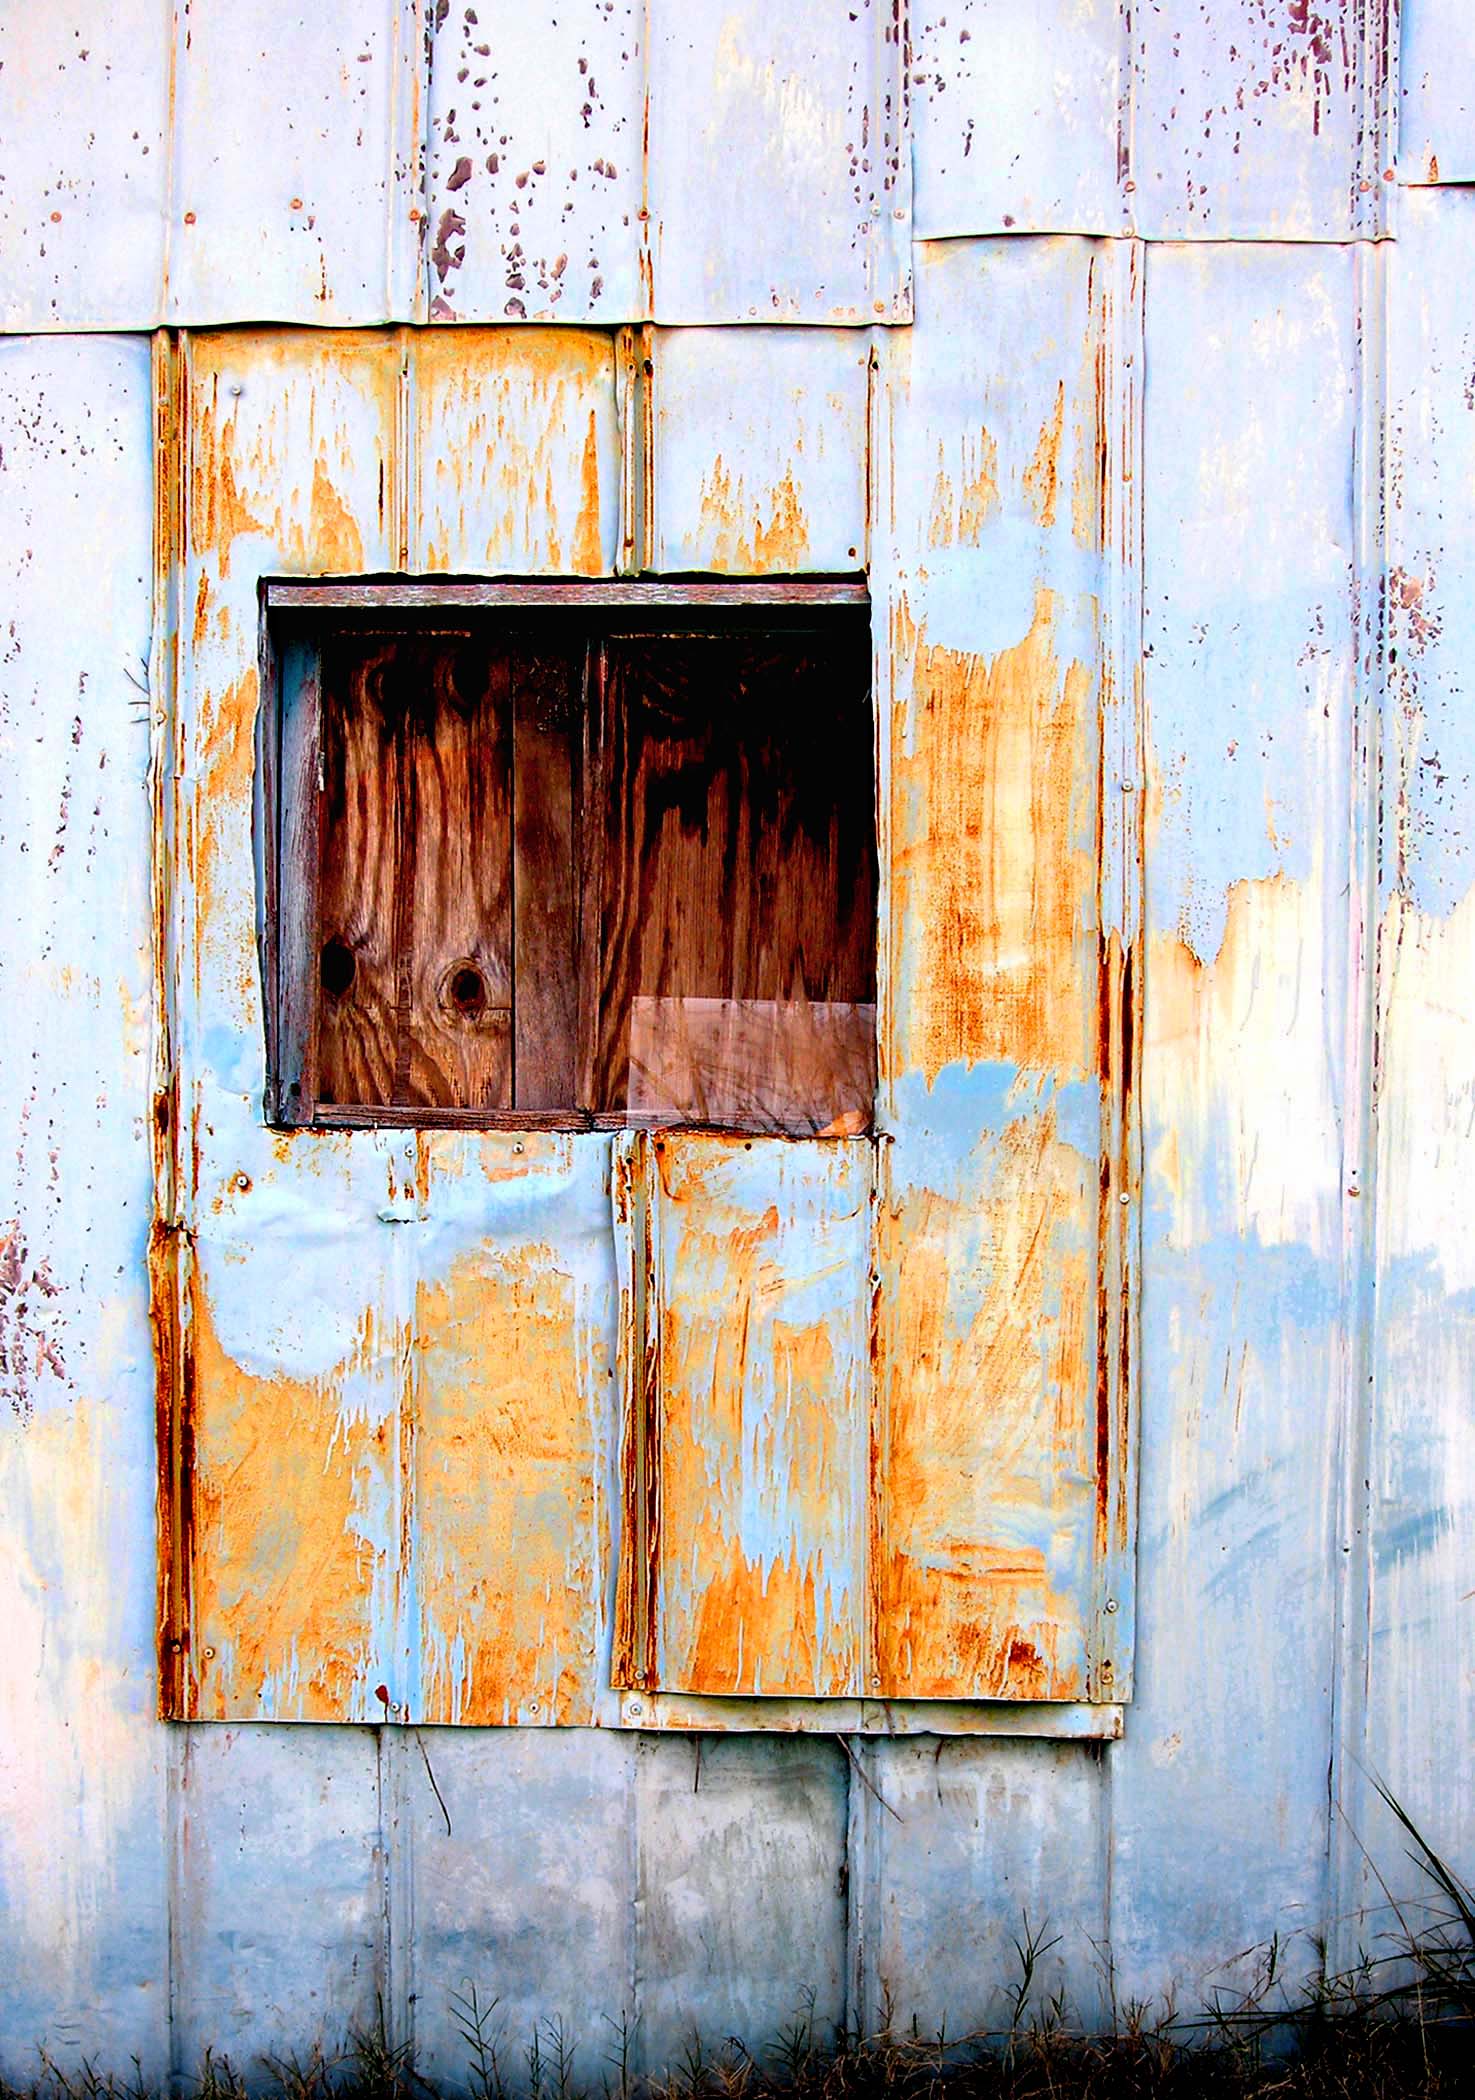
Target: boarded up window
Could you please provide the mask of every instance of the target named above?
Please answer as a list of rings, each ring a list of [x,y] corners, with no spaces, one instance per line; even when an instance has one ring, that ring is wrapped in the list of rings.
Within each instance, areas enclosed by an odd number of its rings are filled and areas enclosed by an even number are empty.
[[[269,972],[275,976],[274,1112],[282,1123],[440,1122],[683,1123],[794,1134],[856,1135],[869,1128],[875,1082],[876,854],[868,636],[863,615],[755,623],[602,621],[578,612],[555,620],[385,627],[291,624],[281,636],[266,819],[273,851],[266,913]]]

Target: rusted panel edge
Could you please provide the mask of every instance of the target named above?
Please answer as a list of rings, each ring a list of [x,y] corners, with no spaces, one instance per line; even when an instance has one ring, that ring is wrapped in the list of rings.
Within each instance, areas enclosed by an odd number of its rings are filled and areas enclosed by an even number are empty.
[[[763,1698],[726,1698],[687,1694],[653,1693],[643,1690],[624,1693],[620,1709],[620,1727],[636,1730],[893,1736],[919,1734],[1097,1741],[1121,1738],[1125,1713],[1120,1702],[1034,1702]]]
[[[179,843],[178,781],[183,770],[178,746],[179,562],[184,541],[185,433],[187,418],[187,360],[178,337],[159,330],[153,344],[154,498],[152,634],[149,667],[153,1015],[150,1141],[153,1188],[148,1250],[148,1275],[154,1355],[158,1483],[156,1625],[158,1645],[158,1711],[164,1719],[189,1719],[197,1705],[191,1650],[193,1545],[194,1399],[192,1326],[189,1315],[193,1262],[192,1237],[184,1221],[180,1155],[183,1123],[177,1052],[179,952],[175,909]]]
[[[1143,973],[1141,966],[1145,754],[1141,657],[1141,437],[1144,352],[1144,288],[1140,242],[1104,242],[1092,288],[1097,370],[1099,528],[1104,571],[1101,718],[1097,807],[1099,880],[1098,1048],[1103,1116],[1098,1220],[1095,1575],[1087,1681],[1089,1697],[1113,1703],[1130,1698],[1132,1688],[1141,1188],[1140,1116]]]
[[[620,451],[618,572],[621,578],[636,578],[653,568],[655,489],[654,452],[654,330],[648,325],[622,327],[616,342],[616,406]],[[647,228],[642,226],[642,243],[647,239]]]
[[[646,1690],[655,1683],[658,1594],[656,1563],[659,1547],[659,1440],[655,1432],[658,1354],[652,1334],[653,1258],[649,1193],[650,1147],[644,1133],[632,1132],[614,1141],[611,1173],[611,1192],[619,1291],[617,1351],[620,1424],[620,1512],[610,1684],[614,1690]]]
[[[267,579],[263,585],[268,610],[371,609],[407,610],[473,608],[589,610],[652,607],[868,606],[871,596],[864,576],[835,578],[737,578],[718,582],[706,577],[626,578],[577,580],[497,579],[416,580],[385,578],[324,582]]]

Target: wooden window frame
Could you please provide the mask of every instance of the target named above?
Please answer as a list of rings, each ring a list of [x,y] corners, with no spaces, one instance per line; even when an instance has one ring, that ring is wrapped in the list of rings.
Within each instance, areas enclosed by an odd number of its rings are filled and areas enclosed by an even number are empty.
[[[283,656],[295,634],[308,641],[336,615],[406,617],[409,627],[456,614],[566,612],[592,620],[618,613],[692,615],[694,633],[711,632],[715,622],[730,614],[759,623],[765,612],[787,615],[871,609],[869,586],[862,577],[799,579],[527,579],[447,580],[382,577],[327,581],[264,577],[259,584],[261,707],[258,714],[255,818],[258,879],[258,937],[266,1031],[265,1121],[278,1129],[618,1130],[640,1122],[627,1112],[603,1113],[574,1108],[508,1108],[297,1102],[288,1072],[288,1008],[315,1001],[301,947],[283,934],[293,874],[314,902],[318,892],[318,841],[315,816],[290,848],[282,836],[289,807],[316,807],[313,797],[290,798],[289,775],[294,766],[317,769],[321,747],[321,695],[314,690],[293,752],[285,739]],[[574,1053],[581,1080],[589,1052],[588,990],[581,972]],[[581,956],[588,953],[588,870],[583,868],[575,899]]]

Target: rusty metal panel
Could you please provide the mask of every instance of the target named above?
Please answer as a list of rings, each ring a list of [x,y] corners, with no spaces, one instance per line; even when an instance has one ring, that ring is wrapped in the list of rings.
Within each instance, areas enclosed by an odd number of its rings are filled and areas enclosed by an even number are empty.
[[[169,11],[154,0],[123,0],[103,11],[89,0],[59,0],[43,9],[6,9],[0,16],[0,134],[7,142],[0,192],[0,328],[14,330],[150,327],[157,318],[163,274],[169,167]]]
[[[598,339],[534,337],[438,335],[422,363],[399,334],[275,332],[192,337],[178,377],[177,450],[186,470],[179,583],[182,665],[164,876],[173,892],[171,1183],[180,1225],[161,1286],[174,1322],[168,1653],[180,1656],[169,1709],[209,1718],[590,1719],[610,1555],[607,1468],[615,1320],[606,1139],[459,1137],[364,1131],[271,1133],[260,1121],[264,1055],[253,818],[259,576],[394,569],[409,546],[472,570],[491,559],[551,564],[562,530],[600,564],[613,534],[614,416],[611,348]],[[480,393],[488,443],[457,453],[449,437]],[[529,544],[528,455],[540,466],[542,544]],[[425,524],[414,497],[435,490]]]
[[[1382,747],[1377,996],[1378,1108],[1375,1283],[1371,1365],[1376,1395],[1368,1453],[1370,1561],[1366,1601],[1371,1713],[1364,1763],[1385,1778],[1435,1844],[1458,1850],[1475,1817],[1475,1782],[1465,1750],[1475,1732],[1475,1612],[1469,1554],[1475,1527],[1475,1425],[1469,1400],[1475,1371],[1475,1257],[1470,1226],[1475,1169],[1475,1064],[1475,729],[1470,698],[1475,649],[1475,530],[1469,497],[1475,466],[1475,324],[1468,291],[1475,262],[1475,191],[1412,191],[1402,199],[1400,245],[1388,258],[1388,688]]]
[[[1125,866],[1110,867],[1104,798],[1130,811],[1137,785],[1111,738],[1116,573],[1128,557],[1107,491],[1133,409],[1134,250],[1065,239],[923,246],[919,251],[919,324],[886,344],[881,412],[878,695],[883,775],[883,1119],[885,1165],[879,1205],[875,1687],[886,1697],[1113,1698],[1130,1684],[1129,1324],[1111,1327],[1126,1274],[1113,1252],[1118,1207],[1133,1199],[1131,1159],[1112,1136],[1132,1065],[1132,936],[1120,918]]]
[[[147,1105],[150,1004],[147,769],[151,527],[149,354],[145,342],[100,338],[0,341],[0,749],[4,766],[0,970],[6,1001],[0,1103],[6,1137],[0,1168],[0,1732],[0,2051],[10,2076],[32,2078],[43,2037],[65,2075],[79,2075],[83,2057],[122,2062],[137,2052],[144,2080],[161,2082],[166,2066],[167,1889],[160,1836],[165,1810],[165,1745],[153,1728],[153,1380],[145,1276],[149,1210]]]
[[[420,333],[408,339],[406,349],[413,399],[414,473],[410,566],[430,572],[599,575],[614,569],[619,531],[620,438],[614,341],[607,333],[533,328]]]
[[[645,221],[645,9],[625,0],[560,16],[505,0],[434,6],[429,34],[426,268],[430,318],[613,323],[649,313]]]
[[[413,1504],[408,1523],[416,1591],[414,1716],[427,1722],[585,1724],[596,1716],[595,1663],[606,1647],[606,1589],[614,1552],[611,1501],[615,1312],[607,1136],[529,1134],[427,1136],[430,1169],[426,1219],[415,1235],[414,1375],[407,1436],[413,1445]]]
[[[668,571],[708,570],[731,574],[841,572],[862,566],[867,550],[866,488],[869,340],[857,331],[734,328],[721,330],[656,330],[653,343],[653,566]]]
[[[1390,44],[1394,32],[1391,0],[1216,0],[1213,8],[1138,8],[1132,12],[1137,41],[1130,121],[1129,178],[1133,226],[1150,239],[1340,240],[1383,231],[1391,151]]]
[[[1123,133],[1131,71],[1130,9],[1110,0],[926,0],[912,10],[912,119],[915,143],[915,234],[921,238],[1001,232],[1116,233],[1128,223],[1130,198],[1123,192]]]
[[[1401,181],[1412,184],[1458,183],[1475,179],[1475,21],[1465,0],[1403,0],[1399,77],[1400,115],[1398,170]]]
[[[888,0],[820,0],[788,12],[746,0],[666,0],[651,12],[649,67],[649,247],[654,319],[664,323],[728,323],[754,320],[814,323],[901,321],[910,318],[910,156],[901,11]]]
[[[173,94],[175,128],[170,176],[171,213],[165,318],[197,326],[220,322],[279,320],[339,325],[412,317],[420,249],[419,192],[412,128],[418,114],[420,45],[416,0],[336,0],[332,9],[295,12],[259,0],[176,10]]]
[[[1149,249],[1146,294],[1144,636],[1148,777],[1141,1507],[1138,1692],[1111,1770],[1112,1890],[1119,1990],[1150,1998],[1181,1977],[1186,1946],[1227,1957],[1262,1936],[1265,1917],[1323,1916],[1327,1898],[1328,1787],[1338,1566],[1353,1542],[1335,1527],[1345,1412],[1362,1400],[1347,1334],[1360,1208],[1355,1049],[1361,1024],[1349,910],[1360,883],[1351,842],[1361,515],[1378,468],[1362,451],[1360,341],[1376,336],[1376,308],[1359,306],[1359,258],[1351,250],[1263,245]]]
[[[649,1487],[628,1497],[624,1537],[642,1604],[632,1609],[629,1683],[713,1695],[853,1695],[859,1690],[864,1636],[866,1455],[868,1444],[872,1148],[866,1140],[801,1142],[670,1131],[638,1147],[646,1210],[644,1361],[628,1365],[627,1384],[643,1380],[647,1413],[632,1425]]]

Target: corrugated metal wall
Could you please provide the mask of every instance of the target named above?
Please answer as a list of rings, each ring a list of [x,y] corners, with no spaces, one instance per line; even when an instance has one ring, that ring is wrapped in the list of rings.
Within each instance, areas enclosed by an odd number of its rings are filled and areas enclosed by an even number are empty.
[[[34,2044],[159,2071],[373,2021],[376,1997],[434,2070],[457,2064],[448,1994],[473,1976],[519,2031],[555,2012],[599,2054],[605,2016],[638,2018],[638,2054],[659,2063],[691,2024],[760,2041],[814,1988],[819,2018],[967,2023],[994,2011],[1022,1911],[1063,1931],[1052,1962],[1085,2016],[1119,1999],[1193,1994],[1272,1929],[1350,1946],[1371,1887],[1358,1842],[1398,1869],[1362,1774],[1379,1771],[1456,1858],[1472,1834],[1475,1277],[1470,1274],[1475,913],[1472,771],[1475,198],[1470,191],[1472,33],[1454,0],[1279,1],[1121,11],[1101,0],[966,0],[948,9],[814,8],[783,29],[756,7],[594,5],[565,21],[504,5],[276,10],[130,3],[13,13],[0,24],[3,125],[0,387],[5,1087],[13,1143],[0,1290],[5,1395],[0,1890],[4,2068],[23,2073]],[[150,760],[158,748],[152,346],[155,325],[527,321],[593,328],[657,321],[651,559],[730,572],[848,567],[865,531],[878,596],[903,577],[934,641],[995,666],[1028,634],[1036,582],[1097,602],[1103,657],[1127,695],[1140,658],[1146,776],[1142,1343],[1136,1696],[1120,1743],[668,1737],[587,1730],[426,1730],[447,1825],[414,1735],[368,1727],[164,1726],[154,1720],[154,1376],[147,1321],[151,1092]],[[1109,494],[1130,559],[1087,579],[998,516],[964,561],[896,539],[890,478],[947,475],[955,507],[975,425],[1026,472],[1046,391],[1089,347],[1072,297],[1089,247],[1142,326],[1122,347]],[[401,538],[338,565],[609,567],[624,523],[604,491],[581,533],[582,428],[510,491],[495,468],[517,389],[476,399],[457,334],[428,330],[415,355],[486,449],[479,486],[429,460],[400,500]],[[342,523],[312,492],[320,447],[331,487],[369,473],[350,390],[332,417],[283,433],[303,511],[271,520],[302,568]],[[240,357],[345,360],[333,337],[243,340]],[[871,347],[879,417],[863,439]],[[229,386],[233,337],[206,346]]]

